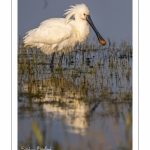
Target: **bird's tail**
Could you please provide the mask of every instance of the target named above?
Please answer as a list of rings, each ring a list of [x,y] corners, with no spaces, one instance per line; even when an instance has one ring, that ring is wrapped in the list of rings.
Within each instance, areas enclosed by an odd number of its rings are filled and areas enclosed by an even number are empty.
[[[34,30],[31,30],[27,32],[25,38],[24,36],[23,41],[25,48],[27,46],[34,47],[34,42],[33,44],[34,37],[35,36],[33,36],[35,32],[37,29],[32,29]]]

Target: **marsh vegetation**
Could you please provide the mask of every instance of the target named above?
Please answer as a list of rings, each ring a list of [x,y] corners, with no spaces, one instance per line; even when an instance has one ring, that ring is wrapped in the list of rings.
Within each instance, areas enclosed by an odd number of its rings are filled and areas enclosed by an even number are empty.
[[[23,146],[37,149],[37,146],[52,148],[52,150],[74,150],[76,149],[81,150],[85,149],[94,150],[132,150],[132,46],[125,41],[123,41],[119,46],[114,42],[109,43],[109,46],[100,47],[97,43],[93,44],[89,42],[79,45],[71,52],[64,55],[61,66],[58,65],[59,59],[59,55],[56,56],[54,60],[54,68],[51,72],[50,65],[51,55],[46,55],[36,48],[26,50],[21,43],[18,47],[18,150]]]

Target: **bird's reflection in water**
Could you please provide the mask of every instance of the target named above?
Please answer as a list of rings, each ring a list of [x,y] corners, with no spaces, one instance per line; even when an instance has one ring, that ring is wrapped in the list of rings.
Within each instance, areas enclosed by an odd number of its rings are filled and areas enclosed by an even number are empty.
[[[95,90],[91,91],[92,87],[92,83],[97,81],[93,74],[88,75],[92,78],[87,78],[86,74],[83,73],[78,82],[63,70],[59,68],[59,71],[55,71],[46,78],[40,78],[40,76],[36,78],[32,78],[31,74],[26,74],[26,80],[19,84],[19,112],[19,124],[23,126],[26,130],[27,135],[32,131],[32,127],[28,126],[27,128],[24,124],[28,124],[32,123],[32,120],[36,121],[42,133],[45,133],[45,142],[48,142],[50,135],[51,140],[56,139],[61,143],[65,142],[61,139],[67,139],[66,133],[67,135],[68,133],[70,140],[76,135],[80,136],[84,139],[87,147],[88,140],[93,143],[92,147],[97,145],[97,149],[101,145],[103,145],[103,150],[110,148],[110,146],[114,147],[118,147],[123,145],[127,145],[127,147],[131,147],[132,143],[132,128],[131,130],[132,123],[132,119],[131,109],[130,103],[126,103],[130,97],[122,92],[118,99],[114,99],[115,96],[106,88]],[[71,145],[75,143],[80,145],[82,143],[71,140],[72,141]],[[23,133],[19,132],[19,142]],[[61,132],[65,132],[65,136],[61,136]],[[122,98],[122,102],[119,102],[120,98]],[[102,90],[102,92],[98,92],[98,90]],[[56,134],[58,132],[60,136]]]
[[[71,127],[69,130],[69,132],[79,133],[80,131],[80,134],[85,134],[87,126],[88,126],[87,115],[89,111],[89,107],[86,102],[85,104],[85,99],[87,99],[87,94],[85,90],[83,84],[82,86],[82,90],[79,86],[68,80],[64,77],[63,72],[56,77],[53,73],[50,78],[44,79],[41,81],[29,82],[32,84],[25,84],[24,87],[24,92],[28,93],[30,90],[30,94],[39,95],[39,91],[40,91],[41,97],[39,98],[38,96],[33,98],[34,102],[39,103],[41,104],[43,109],[45,113],[49,113],[54,115],[55,118],[63,118],[63,120],[67,125]]]

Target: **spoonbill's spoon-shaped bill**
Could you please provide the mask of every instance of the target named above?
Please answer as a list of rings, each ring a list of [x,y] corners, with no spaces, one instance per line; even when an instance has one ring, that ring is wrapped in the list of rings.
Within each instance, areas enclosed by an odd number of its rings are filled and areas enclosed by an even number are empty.
[[[93,23],[92,19],[91,19],[90,15],[87,15],[86,19],[95,32],[99,41],[103,46],[104,44],[105,46],[106,42],[97,30]]]

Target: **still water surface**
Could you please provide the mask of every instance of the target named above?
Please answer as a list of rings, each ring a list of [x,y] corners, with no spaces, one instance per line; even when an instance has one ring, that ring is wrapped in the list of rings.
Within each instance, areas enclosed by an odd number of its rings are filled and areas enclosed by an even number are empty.
[[[50,64],[51,56],[47,56],[38,50],[36,49],[29,49],[28,52],[21,46],[19,46],[18,53],[18,150],[23,146],[29,148],[36,149],[37,146],[51,148],[52,150],[69,149],[74,150],[72,149],[113,150],[132,150],[132,48],[125,42],[124,42],[118,46],[114,43],[109,47],[102,48],[95,45],[89,45],[91,46],[83,45],[79,46],[71,53],[66,54],[63,59],[62,66],[58,65],[59,59],[59,54],[54,61],[54,70],[50,70]]]

